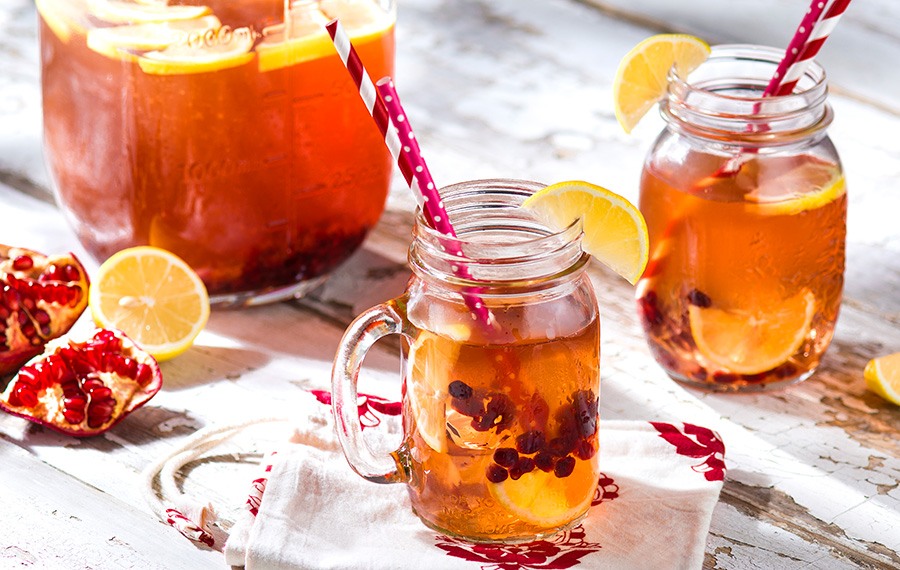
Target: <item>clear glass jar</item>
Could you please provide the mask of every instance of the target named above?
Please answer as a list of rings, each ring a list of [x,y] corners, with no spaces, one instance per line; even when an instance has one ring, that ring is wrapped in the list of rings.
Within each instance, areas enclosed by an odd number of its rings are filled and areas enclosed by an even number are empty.
[[[214,304],[257,304],[299,295],[315,286],[360,245],[383,211],[392,167],[390,156],[323,27],[331,18],[340,16],[361,58],[375,77],[393,74],[395,5],[393,0],[362,0],[356,3],[303,0],[175,0],[164,2],[139,0],[43,0],[39,3],[45,155],[58,201],[83,245],[100,262],[122,248],[147,244],[170,250],[187,261],[205,282]]]
[[[489,180],[463,183],[443,189],[441,195],[459,238],[454,240],[431,229],[420,215],[408,255],[414,272],[404,296],[364,312],[345,333],[334,366],[333,400],[339,434],[349,462],[360,475],[376,482],[406,482],[414,511],[426,525],[446,534],[481,542],[520,542],[547,536],[573,524],[586,514],[596,489],[598,477],[599,379],[599,315],[592,287],[584,271],[589,258],[581,249],[580,222],[558,233],[537,222],[520,204],[541,185],[514,180]],[[379,338],[392,333],[403,335],[407,342],[403,397],[404,440],[391,457],[375,455],[361,439],[356,406],[356,376],[366,349]],[[461,263],[472,277],[462,276]]]
[[[672,378],[691,385],[724,391],[755,390],[796,382],[813,373],[832,338],[842,296],[847,200],[842,167],[836,150],[825,131],[832,120],[824,70],[813,62],[791,95],[762,98],[762,92],[782,56],[781,50],[751,45],[715,46],[709,59],[686,79],[670,73],[667,97],[661,102],[661,112],[667,124],[646,158],[641,181],[640,206],[650,233],[651,259],[637,289],[638,307],[651,352]]]

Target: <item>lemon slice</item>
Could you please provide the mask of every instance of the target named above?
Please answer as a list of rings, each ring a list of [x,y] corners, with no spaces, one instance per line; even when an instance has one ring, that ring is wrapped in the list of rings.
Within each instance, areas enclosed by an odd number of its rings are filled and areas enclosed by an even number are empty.
[[[408,358],[411,365],[407,383],[407,398],[416,423],[418,433],[429,447],[438,452],[442,453],[447,451],[447,412],[446,403],[449,397],[448,388],[451,381],[450,375],[459,353],[459,342],[467,339],[470,331],[463,325],[455,325],[449,332],[449,338],[426,331],[421,331],[411,346]]]
[[[765,200],[765,189],[761,187],[757,192],[746,195],[749,209],[756,213],[769,216],[780,215],[795,215],[805,211],[819,208],[841,197],[847,191],[844,177],[835,174],[834,168],[823,172],[821,168],[815,170],[805,167],[800,167],[782,177],[772,179],[770,184],[781,186],[780,194],[784,196],[784,188],[808,188],[812,186],[819,189],[811,192],[797,193],[795,197],[769,201]]]
[[[53,33],[64,43],[68,42],[73,33],[84,34],[86,29],[80,20],[85,11],[85,0],[36,0],[35,5],[41,17]]]
[[[288,24],[284,25],[274,26],[266,30],[266,37],[257,47],[259,69],[263,72],[295,65],[302,62],[335,55],[335,50],[324,26],[333,19],[338,18],[351,41],[357,46],[376,39],[389,31],[395,23],[393,14],[386,12],[372,0],[323,0],[313,5],[301,5],[291,11]]]
[[[206,31],[220,28],[221,22],[214,16],[206,16],[197,19],[127,25],[90,29],[87,35],[87,46],[94,51],[115,59],[133,60],[137,58],[134,52],[143,52],[164,49],[173,44],[186,43],[190,33],[201,34]]]
[[[210,7],[204,6],[168,5],[161,3],[136,2],[125,0],[87,0],[87,7],[92,16],[110,23],[144,23],[195,19],[211,13]]]
[[[183,43],[174,44],[163,50],[151,51],[144,54],[138,60],[139,67],[146,73],[153,75],[178,75],[211,72],[241,66],[253,60],[255,54],[250,51],[255,41],[252,32],[246,28],[241,28],[227,34],[218,34],[216,41],[199,44]]]
[[[900,352],[873,359],[866,366],[864,370],[864,377],[870,390],[889,401],[900,406]]]
[[[195,272],[180,258],[165,250],[149,246],[139,246],[117,252],[101,265],[89,291],[89,303],[94,321],[101,327],[120,329],[158,360],[169,359],[186,351],[206,324],[211,309],[205,286]]]
[[[525,474],[516,480],[509,478],[500,483],[488,483],[491,495],[509,512],[524,521],[545,528],[559,527],[572,521],[585,512],[589,508],[597,486],[598,476],[594,470],[592,461],[576,460],[574,469],[568,477],[560,478],[553,473],[535,470]]]
[[[561,231],[581,218],[584,234],[583,249],[633,284],[638,280],[648,261],[649,241],[646,223],[638,209],[623,197],[602,187],[581,181],[569,181],[551,185],[535,193],[524,202],[523,206],[551,228]]]
[[[708,58],[710,51],[709,45],[696,37],[684,34],[661,34],[645,39],[626,54],[620,62],[613,82],[613,98],[616,117],[625,131],[630,132],[647,112],[666,94],[668,73],[674,65],[676,71],[681,77],[685,77]]]
[[[777,305],[763,308],[752,312],[740,310],[727,311],[713,307],[704,308],[694,305],[689,306],[689,317],[692,335],[698,351],[710,362],[726,370],[740,374],[754,374],[769,371],[782,364],[797,352],[807,336],[815,310],[815,297],[811,291],[805,289]]]

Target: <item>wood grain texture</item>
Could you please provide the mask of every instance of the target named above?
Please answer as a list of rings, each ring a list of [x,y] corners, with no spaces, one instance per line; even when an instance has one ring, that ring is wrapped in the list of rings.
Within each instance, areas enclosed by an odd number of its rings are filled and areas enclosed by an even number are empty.
[[[686,419],[717,428],[727,443],[728,476],[709,534],[704,568],[900,568],[900,410],[865,390],[861,369],[871,357],[900,350],[900,210],[897,75],[891,71],[900,49],[895,32],[899,9],[889,0],[857,0],[822,54],[832,80],[836,119],[830,131],[843,160],[851,190],[845,299],[834,342],[820,369],[808,382],[771,394],[733,396],[687,391],[667,379],[648,354],[635,313],[632,288],[595,263],[590,270],[602,310],[602,414],[609,419]],[[415,203],[397,176],[382,220],[359,253],[305,300],[246,310],[215,312],[193,350],[163,366],[165,389],[107,436],[75,441],[5,415],[0,423],[0,565],[63,568],[217,568],[224,565],[219,552],[194,549],[144,507],[139,472],[199,428],[289,412],[291,396],[307,386],[327,386],[331,357],[343,329],[358,312],[401,293],[409,273],[405,261]],[[619,58],[640,39],[663,29],[699,33],[714,42],[784,43],[794,27],[799,0],[671,3],[661,0],[402,0],[399,13],[397,83],[435,179],[444,184],[489,176],[551,181],[580,178],[601,183],[635,200],[641,163],[662,122],[651,115],[629,137],[619,130],[611,109],[611,83]],[[31,0],[5,0],[0,10],[0,243],[22,243],[43,251],[73,250],[95,268],[54,206],[41,154],[40,95],[35,11]],[[266,438],[241,441],[236,455],[223,454],[193,466],[182,485],[221,507],[219,531],[226,532],[238,511],[253,459],[266,450]],[[379,343],[366,362],[366,375],[393,382],[399,397],[397,342]]]

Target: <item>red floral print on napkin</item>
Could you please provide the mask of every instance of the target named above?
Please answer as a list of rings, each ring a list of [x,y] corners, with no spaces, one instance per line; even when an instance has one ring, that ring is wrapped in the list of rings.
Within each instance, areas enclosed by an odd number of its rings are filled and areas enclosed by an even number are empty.
[[[358,412],[361,424],[361,429],[379,426],[382,420],[377,413],[389,416],[399,416],[402,411],[402,404],[398,402],[393,402],[377,396],[359,393]],[[332,402],[331,393],[324,390],[309,390],[320,403],[330,406]]]
[[[481,570],[564,570],[577,565],[582,558],[601,549],[601,545],[585,541],[585,529],[580,525],[557,535],[552,540],[542,540],[524,544],[475,544],[444,536],[438,536],[436,546],[446,551],[448,555],[470,561],[482,563]]]
[[[708,481],[723,481],[725,473],[724,455],[725,451],[724,444],[716,433],[707,428],[686,423],[681,430],[672,424],[657,422],[650,422],[659,433],[661,437],[674,446],[677,454],[693,458],[705,458],[705,461],[693,466],[693,470],[704,475]]]

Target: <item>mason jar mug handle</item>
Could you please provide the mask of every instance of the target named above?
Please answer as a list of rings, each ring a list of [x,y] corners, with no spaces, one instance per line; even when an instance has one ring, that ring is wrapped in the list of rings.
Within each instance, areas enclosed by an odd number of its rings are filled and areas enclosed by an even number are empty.
[[[408,324],[404,314],[405,303],[395,300],[369,308],[358,316],[349,326],[342,337],[335,357],[332,373],[332,405],[337,434],[346,459],[355,472],[369,481],[380,483],[397,483],[406,481],[407,477],[400,458],[401,450],[390,454],[375,454],[362,436],[362,429],[357,407],[358,395],[357,385],[360,368],[367,352],[376,341],[389,334],[404,334],[404,325]]]

